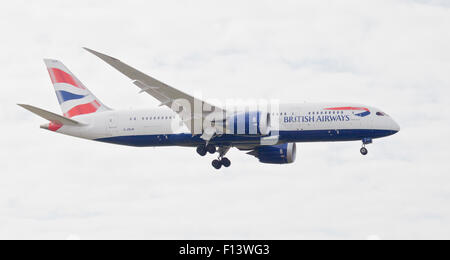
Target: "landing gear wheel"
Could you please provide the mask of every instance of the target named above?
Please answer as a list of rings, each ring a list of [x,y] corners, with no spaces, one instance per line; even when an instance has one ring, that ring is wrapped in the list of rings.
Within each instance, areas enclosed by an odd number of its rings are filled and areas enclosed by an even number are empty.
[[[206,150],[211,154],[214,154],[216,151],[217,150],[215,146],[210,144],[206,146]]]
[[[199,145],[196,150],[199,155],[201,156],[205,156],[207,152],[206,147],[203,145]]]
[[[220,169],[222,165],[221,161],[220,161],[216,159],[217,160],[213,160],[212,162],[212,166],[216,169]]]
[[[225,167],[229,167],[231,165],[231,161],[227,158],[225,157],[221,159],[221,164]]]
[[[362,147],[360,150],[361,154],[363,155],[367,155],[368,151],[365,147]]]

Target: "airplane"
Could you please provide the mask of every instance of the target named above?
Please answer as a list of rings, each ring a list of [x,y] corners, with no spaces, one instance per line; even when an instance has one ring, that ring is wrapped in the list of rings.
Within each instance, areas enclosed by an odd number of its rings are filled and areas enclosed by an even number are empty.
[[[41,128],[66,135],[113,144],[140,147],[178,146],[193,147],[200,156],[217,153],[219,155],[211,163],[214,168],[229,167],[232,162],[225,156],[232,146],[255,157],[262,163],[275,164],[292,164],[296,158],[296,143],[313,142],[361,141],[360,154],[365,155],[369,154],[366,145],[372,143],[374,139],[392,135],[400,131],[400,126],[387,114],[377,108],[360,104],[344,103],[309,103],[287,104],[282,103],[270,106],[234,108],[216,106],[183,92],[141,72],[117,59],[90,49],[84,48],[132,80],[133,84],[140,88],[140,93],[145,91],[160,102],[160,107],[140,110],[114,110],[104,104],[91,92],[78,79],[61,61],[50,59],[44,59],[60,105],[64,115],[56,114],[31,105],[17,104],[50,122],[41,125]]]

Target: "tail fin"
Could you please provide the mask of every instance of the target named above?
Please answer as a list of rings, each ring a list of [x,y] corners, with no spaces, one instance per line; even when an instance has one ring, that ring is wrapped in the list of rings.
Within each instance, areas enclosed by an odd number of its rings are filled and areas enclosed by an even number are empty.
[[[64,116],[70,118],[81,115],[112,110],[106,106],[87,89],[64,65],[62,62],[56,60],[46,59],[44,61],[47,67],[51,79],[55,89],[56,94]]]

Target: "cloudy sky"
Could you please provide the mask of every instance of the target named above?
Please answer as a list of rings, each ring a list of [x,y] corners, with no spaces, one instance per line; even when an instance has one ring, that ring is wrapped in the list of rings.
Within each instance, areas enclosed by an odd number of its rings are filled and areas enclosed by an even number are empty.
[[[206,1],[11,1],[0,9],[1,50],[0,55],[0,118],[2,123],[0,141],[0,239],[118,239],[361,239],[374,238],[389,239],[450,238],[450,173],[449,160],[450,28],[450,3],[444,0],[248,1]],[[401,133],[375,141],[365,158],[359,154],[360,142],[298,144],[299,152],[295,164],[281,166],[260,164],[256,159],[236,150],[229,152],[233,167],[218,172],[211,167],[212,156],[201,158],[190,148],[130,148],[78,139],[42,130],[38,126],[45,121],[14,104],[27,103],[60,113],[60,109],[42,59],[53,58],[62,60],[105,104],[116,109],[149,108],[158,104],[151,96],[142,93],[125,77],[80,47],[84,46],[110,54],[188,93],[200,93],[207,98],[274,98],[289,102],[349,101],[380,107],[392,116],[402,127]]]

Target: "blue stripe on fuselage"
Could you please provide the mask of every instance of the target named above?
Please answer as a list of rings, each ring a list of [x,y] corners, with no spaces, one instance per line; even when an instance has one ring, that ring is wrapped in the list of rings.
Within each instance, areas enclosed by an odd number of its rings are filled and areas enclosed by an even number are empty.
[[[291,142],[320,142],[343,141],[352,141],[361,140],[364,138],[378,138],[388,136],[396,133],[396,131],[388,130],[354,129],[345,129],[343,130],[313,130],[291,131],[279,131],[280,143]],[[187,133],[180,134],[156,135],[143,135],[121,136],[96,139],[98,141],[116,144],[141,147],[156,146],[195,146],[206,143],[198,136],[193,136]],[[216,136],[213,140],[212,139],[209,143],[217,145],[260,144],[260,137],[252,136],[228,135]]]
[[[69,100],[78,99],[84,98],[86,96],[82,95],[79,95],[71,93],[66,91],[58,90],[59,91],[55,91],[59,102],[61,104]]]
[[[358,114],[355,114],[355,116],[364,117],[370,115],[370,111],[366,111]]]

